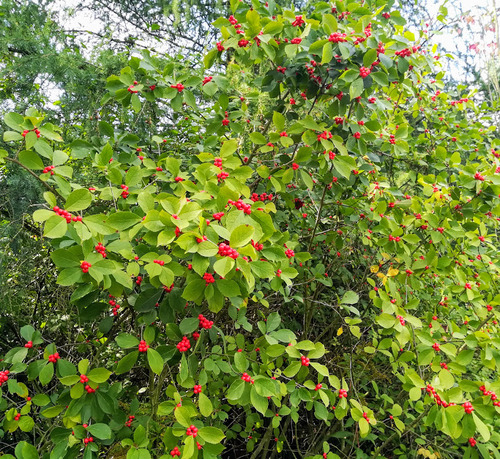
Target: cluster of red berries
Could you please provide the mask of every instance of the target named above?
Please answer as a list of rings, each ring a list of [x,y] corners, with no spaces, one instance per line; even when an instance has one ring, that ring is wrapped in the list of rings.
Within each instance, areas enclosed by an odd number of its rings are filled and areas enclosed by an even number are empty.
[[[95,247],[96,252],[100,253],[104,259],[105,257],[106,259],[106,249],[104,245],[103,247],[103,244],[99,242]]]
[[[8,380],[8,376],[10,372],[9,370],[2,370],[4,371],[0,371],[0,386],[5,382]]]
[[[89,379],[86,375],[82,374],[80,377],[80,383],[84,384],[88,382],[89,380]]]
[[[494,406],[500,407],[500,401],[496,399],[498,398],[498,397],[495,392],[491,391],[487,391],[484,385],[480,386],[479,390],[481,390],[484,396],[490,396]]]
[[[334,43],[345,42],[347,41],[347,36],[345,33],[341,33],[335,32],[330,35],[328,39],[329,41]]]
[[[180,352],[185,352],[189,350],[191,346],[189,339],[185,336],[182,339],[176,346]]]
[[[475,447],[477,443],[475,439],[471,437],[468,441],[471,447]]]
[[[27,342],[24,346],[26,348],[31,348],[33,347],[33,343],[31,340]]]
[[[256,193],[253,193],[250,198],[253,202],[263,201],[261,202],[263,202],[267,200],[272,200],[274,196],[271,194],[261,193],[260,195]]]
[[[263,249],[263,245],[262,243],[254,242],[252,239],[251,241],[251,245],[256,249],[254,250],[259,251]]]
[[[35,133],[38,139],[39,137],[40,139],[40,131],[35,127],[33,130]],[[21,137],[24,137],[31,131],[29,130],[24,130],[21,135],[23,136]]]
[[[54,175],[53,169],[56,167],[52,165],[50,166],[48,166],[43,169],[42,173],[45,174],[49,172],[52,174],[50,175]]]
[[[141,284],[143,279],[142,276],[137,276],[136,281],[136,283],[139,287]]]
[[[395,135],[391,134],[389,140],[389,141],[391,144],[395,144],[396,142]]]
[[[218,174],[217,175],[218,181],[220,181],[225,180],[228,176],[229,178],[229,173],[222,171]]]
[[[178,92],[182,92],[184,88],[184,87],[181,83],[177,83],[179,84],[171,85],[170,87],[178,90]]]
[[[134,81],[132,85],[130,85],[127,89],[128,92],[133,93],[138,93],[138,91],[139,90],[135,89],[135,85],[139,84],[138,83],[138,81]]]
[[[198,332],[194,332],[193,334],[193,338],[196,342],[199,339],[200,335]]]
[[[188,427],[186,431],[186,435],[196,437],[198,434],[198,429],[193,425],[192,425]]]
[[[290,43],[293,44],[300,44],[302,40],[302,38],[294,38],[290,40]]]
[[[317,135],[317,140],[320,141],[322,140],[320,139],[326,139],[324,140],[331,139],[332,137],[332,133],[328,131],[325,131],[320,134]]]
[[[228,244],[222,243],[220,244],[219,245],[218,254],[221,256],[227,256],[233,259],[235,259],[239,257],[239,252],[231,247]]]
[[[457,404],[455,403],[449,403],[449,404],[446,402],[441,400],[440,396],[436,393],[435,389],[429,384],[428,384],[425,389],[427,391],[428,395],[432,397],[436,400],[436,404],[445,407],[445,408],[449,406],[454,406]]]
[[[476,172],[474,176],[475,179],[480,181],[484,181],[485,179],[485,177],[478,172]]]
[[[204,281],[205,279],[206,285],[212,284],[210,283],[215,283],[215,280],[212,274],[210,273],[205,273],[203,276]]]
[[[214,213],[212,216],[214,220],[220,221],[223,216],[224,216],[224,212],[217,212],[219,213]]]
[[[398,236],[395,237],[391,235],[389,235],[389,241],[391,241],[400,242],[401,238]]]
[[[180,457],[181,455],[181,453],[178,447],[175,447],[170,453],[171,456],[174,457]]]
[[[54,363],[56,363],[58,359],[60,359],[58,352],[55,353],[48,356],[48,361]]]
[[[200,385],[194,385],[193,390],[194,394],[198,394],[202,392],[202,386]]]
[[[83,441],[85,445],[94,441],[93,438],[94,437],[87,437],[89,438],[85,438]]]
[[[127,422],[126,420],[125,426],[127,427],[131,427],[131,425],[133,421],[135,418],[135,416],[133,415],[129,415],[128,420]]]
[[[203,236],[200,238],[196,238],[197,243],[200,243],[208,240],[207,236],[203,235],[205,236]]]
[[[217,157],[215,158],[214,159],[214,165],[217,167],[222,168],[222,159],[223,158]]]
[[[309,366],[310,363],[310,359],[304,356],[301,356],[301,365],[304,366]]]
[[[68,212],[67,211],[62,209],[57,206],[54,206],[53,209],[54,212],[66,219],[66,222],[69,223],[72,221],[82,221],[82,217],[80,216],[73,216]]]
[[[121,194],[122,198],[126,199],[129,195],[128,189],[130,188],[126,185],[122,184],[121,186],[122,190],[123,190]]]
[[[241,379],[246,382],[251,382],[249,383],[254,384],[254,380],[248,373],[244,372],[242,375]]]
[[[277,72],[284,74],[286,70],[286,67],[278,66],[276,69]]]
[[[95,393],[96,391],[99,387],[98,385],[95,389],[90,386],[91,385],[87,385],[86,384],[85,389],[89,395],[90,394]]]
[[[403,49],[395,52],[395,55],[402,57],[407,57],[411,56],[412,52],[413,51],[407,48],[405,48]]]
[[[88,262],[84,261],[83,260],[80,266],[80,267],[83,273],[88,273],[89,269],[92,265]]]
[[[297,27],[299,27],[306,23],[305,22],[302,15],[298,15],[300,16],[295,16],[295,20],[292,22],[292,26]]]
[[[202,86],[203,86],[211,81],[214,78],[211,76],[207,76],[203,78]]]
[[[139,353],[140,352],[147,352],[147,351],[149,347],[145,340],[141,340],[138,346]]]
[[[322,388],[322,384],[318,384],[316,385],[314,390],[317,391],[321,389]]]
[[[120,305],[116,303],[117,302],[112,299],[108,301],[111,306],[113,306],[112,313],[114,316],[118,315],[118,312],[117,312],[120,307]]]
[[[201,314],[200,313],[198,317],[199,321],[199,328],[207,329],[211,329],[214,323],[214,322],[207,319]]]
[[[240,199],[237,200],[239,201],[228,200],[228,205],[234,205],[238,210],[242,210],[245,214],[251,214],[251,205],[245,203]]]
[[[285,255],[289,258],[291,258],[295,256],[295,254],[293,250],[292,249],[288,249],[286,250],[285,251]]]
[[[338,393],[339,398],[347,398],[347,392],[349,392],[345,389],[339,389],[339,395]]]
[[[166,263],[165,262],[161,260],[155,260],[157,259],[153,260],[153,263],[160,264],[158,265],[162,266]]]
[[[21,414],[19,413],[15,415],[14,419],[15,421],[19,421],[21,417]]]
[[[397,317],[399,320],[401,325],[404,326],[405,326],[405,319],[400,315],[397,316]]]
[[[359,132],[357,132],[353,134],[354,138],[359,139],[361,138],[361,133]]]
[[[465,411],[465,413],[470,414],[475,410],[470,402],[466,402],[462,404],[462,405]]]
[[[169,287],[164,285],[162,287],[165,292],[169,293],[173,290],[174,286],[174,283],[172,283]]]
[[[221,52],[224,51],[225,48],[224,47],[221,42],[218,42],[216,43],[217,51]]]
[[[440,346],[437,342],[433,344],[432,347],[436,352],[440,351]]]

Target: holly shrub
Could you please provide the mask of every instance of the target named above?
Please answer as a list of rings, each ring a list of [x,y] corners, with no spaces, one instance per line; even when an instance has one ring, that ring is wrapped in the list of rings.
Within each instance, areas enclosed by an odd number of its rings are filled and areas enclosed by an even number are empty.
[[[447,93],[436,50],[425,49],[425,39],[405,29],[405,20],[381,0],[317,2],[306,12],[286,11],[273,3],[231,1],[232,14],[215,22],[222,38],[200,63],[182,67],[174,57],[134,56],[119,75],[110,76],[97,130],[67,141],[35,110],[5,116],[3,168],[22,167],[43,182],[45,201],[31,217],[40,225],[61,285],[71,299],[54,307],[50,321],[20,324],[23,341],[6,353],[1,364],[3,450],[7,459],[125,457],[129,458],[304,457],[500,457],[500,379],[500,311],[498,233],[500,217],[500,155],[489,105],[474,100],[474,91],[458,86]],[[147,119],[151,106],[176,123],[168,133]],[[149,121],[151,136],[137,135],[136,124]]]

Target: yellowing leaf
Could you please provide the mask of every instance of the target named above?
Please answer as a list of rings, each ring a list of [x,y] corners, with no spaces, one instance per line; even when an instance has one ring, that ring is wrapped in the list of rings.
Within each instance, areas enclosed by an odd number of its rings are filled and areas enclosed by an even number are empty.
[[[370,271],[373,273],[377,273],[379,270],[379,266],[377,265],[373,265],[370,267]]]
[[[388,276],[392,277],[397,275],[399,272],[399,270],[394,268],[389,268],[388,273],[387,271],[387,276]]]
[[[337,332],[337,336],[339,336],[343,334],[343,329],[344,328],[340,327]]]

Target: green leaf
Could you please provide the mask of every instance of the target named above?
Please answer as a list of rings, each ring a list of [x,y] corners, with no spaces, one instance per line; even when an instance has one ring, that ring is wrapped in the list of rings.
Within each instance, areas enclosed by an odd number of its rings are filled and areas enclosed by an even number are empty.
[[[34,420],[29,416],[22,416],[20,420],[19,421],[19,427],[21,431],[25,432],[29,432],[33,429],[34,425]]]
[[[224,296],[229,298],[233,297],[237,297],[241,295],[241,291],[239,286],[237,282],[230,280],[221,279],[216,281],[217,288]]]
[[[234,267],[235,263],[234,259],[227,257],[225,257],[215,262],[213,267],[216,273],[220,275],[221,277],[225,277],[232,269]]]
[[[353,291],[347,291],[343,296],[341,303],[344,304],[356,304],[359,300],[359,295]]]
[[[211,400],[202,392],[198,394],[199,400],[199,406],[200,412],[204,417],[208,417],[212,414],[213,410],[213,406]]]
[[[267,143],[267,139],[261,133],[257,132],[252,132],[249,136],[250,140],[255,144],[262,145],[260,144],[265,144]]]
[[[333,46],[331,42],[327,42],[323,47],[321,64],[329,63],[332,60],[333,56]]]
[[[183,319],[179,325],[180,332],[184,335],[187,335],[195,331],[199,326],[199,320],[196,316],[192,318],[187,318]]]
[[[174,413],[176,419],[183,427],[187,427],[191,425],[191,419],[190,412],[187,407],[183,406],[180,406],[175,408]]]
[[[119,346],[123,349],[133,348],[138,346],[139,344],[139,339],[136,337],[127,333],[120,333],[120,334],[116,336],[115,340]]]
[[[39,376],[39,380],[42,385],[43,386],[47,385],[52,379],[54,374],[54,366],[52,362],[48,362],[42,369],[40,372]]]
[[[80,266],[80,260],[78,256],[73,252],[69,250],[65,249],[58,249],[51,253],[50,256],[52,260],[58,268],[64,268],[71,267]]]
[[[50,407],[40,412],[41,415],[46,418],[53,418],[57,416],[63,411],[64,407],[63,405],[55,405],[57,406]]]
[[[471,413],[477,430],[483,438],[484,441],[487,442],[490,440],[490,432],[487,425],[483,422],[481,420],[475,413]]]
[[[364,87],[364,82],[362,78],[358,78],[352,82],[349,89],[349,93],[351,100],[359,96],[363,93]]]
[[[310,365],[321,375],[325,377],[327,377],[329,376],[329,372],[326,366],[318,363],[316,362],[311,362]]]
[[[50,403],[50,399],[47,395],[43,394],[36,394],[32,399],[32,403],[38,406],[45,406],[49,404]]]
[[[246,371],[247,370],[249,365],[248,361],[243,353],[244,352],[236,352],[234,356],[234,360],[236,369],[241,373]]]
[[[363,66],[367,68],[371,66],[371,64],[377,60],[377,49],[372,48],[367,51],[363,57]]]
[[[66,234],[67,228],[67,224],[66,220],[62,217],[57,215],[54,215],[48,219],[45,223],[44,230],[44,236],[50,238],[58,238],[62,237]]]
[[[115,372],[117,375],[121,374],[126,373],[131,370],[131,369],[135,364],[137,360],[139,355],[139,351],[138,350],[130,353],[125,356],[119,361],[115,370]]]
[[[363,418],[362,417],[359,421],[360,434],[362,438],[366,437],[368,434],[370,429],[369,427],[369,423]]]
[[[293,361],[284,371],[283,374],[287,377],[292,378],[297,374],[301,367],[301,363],[297,361]]]
[[[162,372],[164,364],[163,358],[161,356],[157,351],[151,348],[147,348],[147,358],[151,369],[154,373],[159,375]]]
[[[235,228],[231,233],[230,238],[229,245],[233,248],[241,247],[249,243],[255,231],[254,228],[248,225],[240,225]]]
[[[235,401],[240,399],[244,392],[245,388],[245,383],[242,379],[238,379],[234,381],[233,382],[227,392],[226,397],[228,400],[232,400]]]
[[[61,384],[69,386],[76,384],[78,381],[79,383],[80,377],[77,375],[68,375],[70,376],[66,376],[59,379],[61,383]]]
[[[225,437],[224,433],[219,428],[207,426],[209,427],[204,427],[199,429],[198,433],[202,439],[208,443],[215,444],[219,444]]]
[[[264,397],[258,394],[254,386],[252,386],[250,393],[250,399],[251,403],[257,411],[264,415],[266,412],[268,408],[268,401],[267,397]]]
[[[117,230],[122,231],[129,228],[142,220],[138,215],[128,211],[121,211],[111,215],[106,222],[106,224]]]
[[[375,82],[382,86],[388,86],[389,82],[388,81],[388,75],[383,72],[380,71],[376,72],[372,72],[370,75]]]
[[[6,125],[15,130],[20,131],[22,130],[21,126],[24,122],[24,117],[14,112],[10,112],[4,115],[4,121]]]
[[[281,113],[274,111],[273,116],[273,123],[278,131],[280,132],[284,131],[285,125],[285,118]]]
[[[42,160],[39,155],[35,152],[31,150],[22,150],[19,155],[19,161],[25,166],[30,169],[35,170],[41,170],[45,167]]]
[[[100,384],[106,382],[109,378],[112,373],[112,372],[104,368],[95,368],[90,371],[87,375],[90,380],[96,383]]]
[[[110,428],[107,424],[101,423],[95,423],[97,424],[92,424],[88,426],[86,430],[92,435],[102,440],[111,439],[112,435],[111,429]]]

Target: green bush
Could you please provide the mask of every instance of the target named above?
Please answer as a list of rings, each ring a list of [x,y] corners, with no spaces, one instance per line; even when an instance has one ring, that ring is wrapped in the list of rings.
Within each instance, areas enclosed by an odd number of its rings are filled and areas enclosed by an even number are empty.
[[[33,214],[51,248],[50,257],[58,271],[57,284],[70,290],[71,300],[51,310],[51,322],[21,327],[22,340],[4,355],[1,400],[4,457],[28,458],[117,457],[218,457],[461,457],[500,457],[500,403],[496,397],[500,359],[497,225],[500,220],[499,143],[488,115],[493,108],[476,102],[465,86],[447,94],[438,62],[404,26],[406,21],[379,1],[319,3],[307,15],[256,2],[253,7],[231,0],[232,16],[215,21],[221,32],[220,42],[204,56],[204,69],[180,68],[175,61],[144,54],[107,81],[106,114],[98,123],[98,133],[66,144],[55,127],[34,110],[5,116],[7,149],[0,153],[6,172],[14,164],[37,176],[45,188],[45,204]],[[174,135],[139,136],[134,127],[151,106],[175,121]]]

